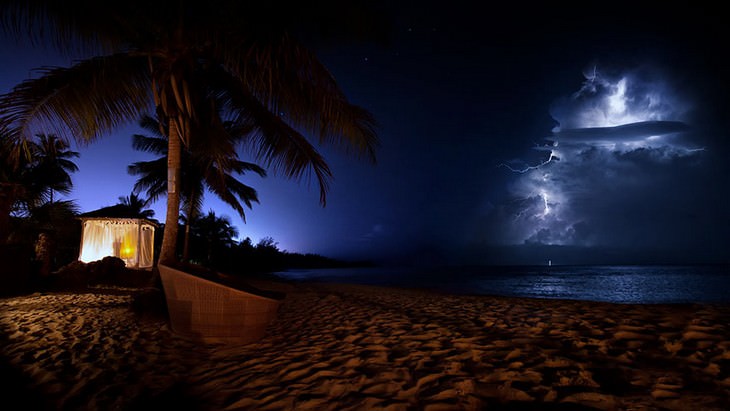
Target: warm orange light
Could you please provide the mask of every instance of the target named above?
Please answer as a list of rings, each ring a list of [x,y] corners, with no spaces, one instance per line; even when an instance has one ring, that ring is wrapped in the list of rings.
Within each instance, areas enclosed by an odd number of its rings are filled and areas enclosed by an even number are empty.
[[[131,259],[135,257],[136,248],[132,240],[131,235],[125,235],[122,242],[120,253],[120,258],[125,259]]]

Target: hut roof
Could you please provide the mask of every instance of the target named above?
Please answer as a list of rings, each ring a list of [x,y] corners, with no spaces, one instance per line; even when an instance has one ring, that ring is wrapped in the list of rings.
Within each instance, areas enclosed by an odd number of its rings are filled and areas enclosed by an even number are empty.
[[[94,218],[114,218],[137,219],[141,219],[151,223],[154,225],[159,225],[158,221],[154,219],[150,219],[142,217],[135,213],[126,206],[122,204],[119,204],[110,206],[87,212],[79,215],[79,218],[83,219]]]

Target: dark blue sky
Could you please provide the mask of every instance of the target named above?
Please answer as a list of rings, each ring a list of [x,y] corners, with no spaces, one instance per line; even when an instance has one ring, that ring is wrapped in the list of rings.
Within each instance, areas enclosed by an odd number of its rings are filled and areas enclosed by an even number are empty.
[[[319,206],[317,187],[276,177],[243,176],[242,180],[258,190],[261,202],[248,211],[245,226],[231,209],[209,196],[204,207],[229,216],[244,237],[272,236],[283,249],[349,258],[388,259],[421,263],[541,263],[549,258],[558,263],[727,262],[730,248],[730,181],[727,89],[728,47],[722,40],[728,31],[717,10],[698,5],[671,9],[617,4],[576,7],[545,5],[484,10],[463,2],[402,2],[386,10],[392,23],[390,39],[384,43],[315,45],[319,53],[351,100],[373,112],[380,124],[381,145],[375,166],[323,147],[335,175],[326,209]],[[130,148],[130,135],[139,130],[131,126],[82,149],[71,195],[85,211],[112,204],[130,192],[135,180],[125,172],[129,163],[150,158]],[[38,51],[4,41],[0,71],[0,92],[5,92],[37,66],[66,63],[48,51]],[[153,206],[159,219],[164,216],[164,199]]]

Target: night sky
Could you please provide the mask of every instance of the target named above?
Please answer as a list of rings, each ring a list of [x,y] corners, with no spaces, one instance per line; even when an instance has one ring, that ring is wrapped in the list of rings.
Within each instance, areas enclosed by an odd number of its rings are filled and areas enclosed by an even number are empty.
[[[282,249],[346,258],[421,264],[541,264],[551,258],[553,264],[654,263],[713,263],[730,261],[730,152],[729,133],[727,25],[716,5],[637,6],[636,2],[555,6],[551,4],[480,7],[454,2],[402,2],[384,9],[392,24],[388,41],[373,43],[316,44],[312,45],[353,102],[371,111],[379,122],[380,147],[376,166],[323,147],[335,176],[325,209],[319,205],[317,184],[287,180],[280,176],[246,175],[240,179],[258,190],[261,202],[248,211],[246,224],[229,208],[208,194],[204,209],[229,216],[244,238],[273,237]],[[131,149],[131,134],[140,131],[133,125],[81,149],[72,198],[86,211],[116,203],[119,196],[129,195],[135,180],[125,172],[129,163],[152,158]],[[4,40],[1,48],[0,93],[29,76],[33,67],[67,64],[49,50],[36,50]],[[164,199],[152,205],[158,218],[164,218]]]

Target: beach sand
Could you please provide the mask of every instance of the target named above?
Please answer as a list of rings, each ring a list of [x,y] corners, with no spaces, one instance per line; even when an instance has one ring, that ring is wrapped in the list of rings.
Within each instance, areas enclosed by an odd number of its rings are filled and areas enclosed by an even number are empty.
[[[730,306],[691,305],[624,305],[576,301],[445,295],[423,291],[362,286],[302,283],[282,286],[288,294],[263,340],[246,346],[201,345],[174,335],[162,317],[141,317],[131,309],[131,293],[48,293],[0,299],[0,370],[8,377],[2,385],[2,399],[24,401],[24,409],[72,409],[338,410],[479,410],[483,409],[552,410],[726,410],[730,408]]]

